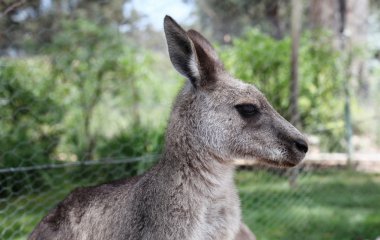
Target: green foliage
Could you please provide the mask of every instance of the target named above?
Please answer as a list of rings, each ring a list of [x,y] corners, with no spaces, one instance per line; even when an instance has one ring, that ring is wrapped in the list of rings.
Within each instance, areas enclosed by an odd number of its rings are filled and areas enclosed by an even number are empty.
[[[21,61],[16,61],[8,60],[6,61],[1,61],[2,69],[0,72],[0,108],[1,116],[0,121],[0,147],[1,151],[0,160],[0,168],[20,167],[51,162],[51,159],[59,143],[62,132],[60,124],[63,112],[62,106],[50,95],[45,93],[51,88],[51,84],[46,79],[38,78],[36,74],[32,73],[31,67],[27,60]],[[0,180],[1,184],[0,191],[0,195],[7,194],[7,192],[18,191],[24,187],[24,182],[17,181],[18,175],[14,174],[8,178],[6,174],[0,174]],[[34,184],[40,184],[40,176],[30,175],[30,178]],[[6,188],[11,185],[11,189]]]
[[[169,107],[156,105],[163,99],[172,99],[176,91],[172,88],[179,85],[163,79],[168,78],[167,71],[158,70],[153,73],[153,54],[140,50],[127,41],[116,29],[94,23],[81,19],[72,19],[61,22],[59,33],[55,34],[51,43],[45,46],[45,55],[14,59],[1,59],[0,86],[0,108],[2,115],[0,122],[0,161],[0,168],[19,167],[27,167],[61,161],[93,160],[103,158],[115,158],[135,156],[150,153],[158,153],[162,147],[164,126]],[[55,184],[47,173],[34,175],[32,171],[28,179],[17,174],[1,174],[1,194],[18,192],[22,189],[32,188],[37,185],[49,187]],[[162,82],[173,86],[164,89]],[[156,74],[161,71],[166,74]],[[145,93],[150,98],[144,98]],[[136,164],[141,171],[140,164]]]
[[[7,61],[7,63],[3,63],[2,71],[0,73],[1,82],[0,85],[0,96],[1,102],[0,107],[1,117],[0,126],[1,132],[0,143],[3,161],[0,161],[0,168],[22,166],[45,162],[53,152],[59,142],[59,137],[61,133],[59,124],[62,117],[62,108],[58,102],[50,95],[45,93],[50,87],[48,82],[36,74],[31,71],[26,61],[20,62]],[[29,84],[23,81],[28,78]]]
[[[166,66],[157,67],[153,62],[160,62],[162,56],[139,48],[115,28],[79,18],[60,21],[59,30],[54,36],[51,42],[44,47],[44,56],[14,59],[8,63],[7,59],[2,59],[3,70],[0,74],[2,79],[1,92],[1,105],[3,116],[0,122],[4,138],[0,140],[3,146],[4,156],[8,156],[8,167],[17,167],[21,161],[27,166],[50,162],[54,159],[64,161],[91,160],[107,157],[135,156],[139,154],[158,152],[162,148],[164,127],[170,109],[169,106],[181,82]],[[43,151],[45,155],[36,159],[28,156],[33,152],[36,156]],[[24,147],[36,143],[40,150]],[[122,145],[120,152],[116,153],[117,143]],[[14,160],[13,154],[18,156],[18,161]]]
[[[87,160],[93,159],[97,143],[96,139],[100,134],[96,127],[96,111],[101,111],[101,105],[105,98],[112,96],[114,102],[121,97],[129,98],[130,102],[129,107],[133,108],[136,103],[140,100],[139,93],[135,82],[138,75],[139,68],[137,64],[142,64],[135,49],[129,46],[116,29],[109,26],[103,26],[87,20],[82,19],[62,21],[62,31],[54,36],[53,40],[48,49],[48,53],[51,55],[52,63],[52,74],[59,81],[60,85],[59,94],[66,100],[67,114],[66,123],[71,126],[67,130],[65,141],[72,142],[70,150],[76,153],[79,159]],[[139,121],[138,113],[135,113],[133,121]]]
[[[300,48],[299,65],[299,84],[300,88],[299,105],[299,109],[301,117],[301,123],[304,130],[312,134],[317,134],[321,133],[324,138],[322,142],[325,149],[330,150],[341,150],[341,143],[327,141],[334,139],[340,139],[343,132],[343,124],[342,120],[343,110],[343,103],[342,98],[338,98],[341,94],[342,79],[339,74],[340,70],[336,63],[336,61],[339,56],[326,42],[327,37],[322,35],[317,39],[310,34],[305,34],[302,39]],[[271,103],[280,114],[290,120],[289,102],[290,96],[290,56],[291,42],[289,38],[281,40],[277,40],[254,29],[244,36],[233,41],[233,46],[223,50],[222,57],[228,69],[232,71],[235,76],[243,80],[256,85],[267,97]]]
[[[110,157],[117,158],[135,157],[150,154],[159,154],[162,149],[164,141],[164,129],[151,129],[148,127],[136,126],[135,128],[131,129],[111,138],[113,139],[104,139],[99,147],[99,157],[104,158]]]

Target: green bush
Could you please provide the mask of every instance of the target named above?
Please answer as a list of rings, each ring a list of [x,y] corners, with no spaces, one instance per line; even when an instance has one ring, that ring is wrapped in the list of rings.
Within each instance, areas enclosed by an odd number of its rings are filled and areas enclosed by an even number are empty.
[[[140,61],[136,50],[130,46],[115,28],[78,18],[78,19],[61,21],[60,32],[54,35],[51,44],[47,47],[46,51],[50,56],[53,76],[59,83],[58,95],[62,97],[66,108],[65,125],[66,125],[64,143],[62,151],[73,152],[79,160],[89,160],[94,158],[98,138],[101,134],[99,129],[105,125],[99,126],[99,112],[106,116],[108,107],[105,103],[112,95],[113,104],[121,98],[129,98],[129,107],[133,107],[139,100],[137,85],[135,84]],[[132,121],[138,121],[137,114]]]
[[[162,128],[152,129],[148,127],[144,126],[137,126],[132,128],[117,135],[110,139],[103,139],[98,149],[98,155],[102,158],[119,158],[134,157],[152,154],[157,154],[161,153],[164,141],[164,129]]]
[[[50,95],[45,93],[51,88],[51,84],[38,74],[34,73],[27,60],[9,61],[1,61],[2,69],[0,72],[0,110],[1,114],[0,123],[0,168],[23,167],[53,162],[51,159],[59,143],[62,134],[61,127],[61,122],[63,111],[62,106]],[[44,182],[41,175],[29,175],[25,182],[18,180],[22,178],[17,174],[0,174],[0,195],[7,194],[13,192],[19,192],[23,189],[31,184],[40,185]]]
[[[38,55],[13,59],[1,58],[0,87],[0,110],[2,114],[0,121],[0,168],[28,167],[60,161],[93,160],[108,154],[98,151],[97,143],[102,143],[102,139],[115,138],[125,126],[139,125],[140,117],[139,109],[141,102],[141,89],[144,84],[145,75],[150,63],[150,54],[142,51],[138,51],[123,38],[117,30],[111,27],[99,25],[83,19],[72,19],[63,21],[59,25],[60,30],[53,37],[52,41],[44,47],[44,55]],[[47,174],[30,174],[27,179],[19,174],[1,174],[1,194],[17,192],[24,188],[32,188],[31,184],[37,186],[47,186],[54,184]],[[139,149],[141,141],[129,141],[130,149]],[[131,132],[131,136],[139,136]],[[135,132],[141,131],[137,128]]]

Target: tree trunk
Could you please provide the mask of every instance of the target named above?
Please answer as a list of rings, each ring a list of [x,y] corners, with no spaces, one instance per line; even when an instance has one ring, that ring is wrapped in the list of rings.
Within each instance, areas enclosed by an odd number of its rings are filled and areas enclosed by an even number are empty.
[[[337,50],[340,46],[340,32],[342,28],[341,24],[342,20],[340,12],[341,2],[340,0],[312,0],[310,6],[310,20],[311,28],[318,31],[321,30],[325,30],[330,31],[332,39],[333,45]]]
[[[265,5],[265,12],[266,16],[273,27],[273,36],[277,39],[282,39],[283,37],[283,27],[281,23],[280,8],[280,2],[278,1],[267,1]]]
[[[291,69],[290,98],[290,102],[291,120],[292,124],[296,126],[299,125],[298,97],[299,93],[298,80],[299,82],[298,75],[298,60],[299,42],[301,26],[302,18],[302,2],[299,0],[292,0],[292,10],[291,33],[292,42],[291,57]]]

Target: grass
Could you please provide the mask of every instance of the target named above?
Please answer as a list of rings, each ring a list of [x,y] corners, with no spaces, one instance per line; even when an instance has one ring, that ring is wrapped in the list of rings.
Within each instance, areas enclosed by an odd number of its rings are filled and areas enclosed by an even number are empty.
[[[311,173],[301,174],[298,180],[298,186],[294,188],[290,187],[286,180],[286,176],[273,175],[266,172],[256,172],[242,171],[236,176],[242,201],[243,215],[246,222],[254,232],[259,240],[274,239],[287,239],[291,240],[304,239],[312,240],[329,239],[350,239],[355,240],[374,239],[380,235],[380,176],[340,170]]]
[[[380,235],[380,175],[366,174],[341,170],[333,170],[300,174],[297,187],[291,188],[288,183],[286,175],[265,171],[256,171],[240,170],[236,176],[236,180],[242,201],[242,208],[244,220],[254,232],[259,240],[286,239],[293,240],[350,239],[355,240],[374,239]],[[25,239],[43,215],[72,189],[81,185],[91,185],[110,179],[105,174],[104,168],[85,170],[80,174],[67,171],[49,170],[50,178],[60,179],[60,184],[55,188],[34,188],[26,194],[19,194],[5,198],[0,198],[0,239]],[[118,170],[110,178],[118,178],[126,172],[120,170],[120,166],[115,166]]]

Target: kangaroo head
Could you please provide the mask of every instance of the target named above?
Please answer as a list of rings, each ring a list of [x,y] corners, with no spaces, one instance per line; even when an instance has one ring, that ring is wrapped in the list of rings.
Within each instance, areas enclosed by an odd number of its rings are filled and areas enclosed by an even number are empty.
[[[167,135],[167,141],[178,141],[186,135],[188,140],[200,150],[206,149],[221,158],[227,160],[237,158],[248,159],[255,159],[275,166],[294,166],[303,159],[308,149],[305,137],[293,126],[276,112],[261,92],[255,87],[236,79],[226,72],[215,51],[211,45],[201,34],[194,30],[184,31],[171,17],[166,16],[164,20],[164,27],[170,59],[176,70],[189,80],[179,95],[173,109]]]

